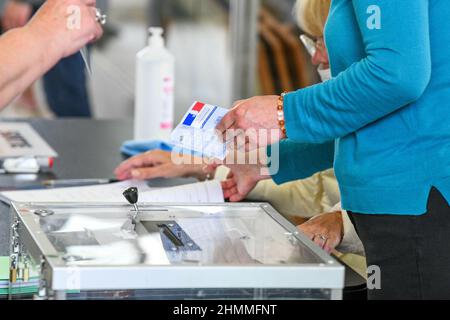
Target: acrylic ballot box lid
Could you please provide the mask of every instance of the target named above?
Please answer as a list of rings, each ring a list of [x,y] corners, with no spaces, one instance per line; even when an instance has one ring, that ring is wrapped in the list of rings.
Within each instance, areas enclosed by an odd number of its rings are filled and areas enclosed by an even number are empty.
[[[42,266],[41,275],[51,290],[89,290],[215,288],[296,288],[342,290],[344,286],[344,267],[311,242],[268,204],[254,204],[250,203],[193,205],[189,204],[140,204],[137,224],[133,224],[130,217],[135,213],[131,205],[97,204],[28,204],[12,203],[13,224],[13,241],[19,242],[29,258]]]

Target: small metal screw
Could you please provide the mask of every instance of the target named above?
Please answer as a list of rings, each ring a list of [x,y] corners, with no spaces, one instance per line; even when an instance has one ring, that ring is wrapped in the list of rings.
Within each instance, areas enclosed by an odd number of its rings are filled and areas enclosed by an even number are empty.
[[[34,211],[34,215],[35,214],[39,216],[44,218],[49,216],[54,215],[55,212],[51,210],[41,209]]]
[[[63,256],[62,259],[67,263],[72,263],[77,261],[81,261],[82,259],[82,257],[70,255],[65,255],[67,256]]]

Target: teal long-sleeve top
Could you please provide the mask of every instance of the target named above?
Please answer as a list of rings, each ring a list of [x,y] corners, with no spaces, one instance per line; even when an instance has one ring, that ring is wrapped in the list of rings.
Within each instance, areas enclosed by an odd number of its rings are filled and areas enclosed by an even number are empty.
[[[334,155],[334,168],[340,185],[343,208],[355,212],[371,214],[399,214],[419,215],[426,212],[427,200],[431,188],[435,187],[450,201],[450,0],[333,0],[325,32],[325,39],[329,54],[333,77],[330,81],[285,95],[285,113],[287,134],[289,139],[278,144],[280,154],[279,171],[273,173],[273,179],[279,184],[296,179],[303,178],[331,164]]]

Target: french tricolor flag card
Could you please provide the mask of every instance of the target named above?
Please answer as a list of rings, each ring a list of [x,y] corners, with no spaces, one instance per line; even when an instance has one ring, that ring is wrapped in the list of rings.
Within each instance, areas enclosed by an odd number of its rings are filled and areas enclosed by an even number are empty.
[[[226,145],[217,134],[215,129],[222,119],[228,112],[230,110],[201,102],[194,102],[185,115],[180,123],[171,134],[171,140],[176,146],[186,150],[194,151],[195,153],[206,157],[215,158],[222,160],[226,157]]]

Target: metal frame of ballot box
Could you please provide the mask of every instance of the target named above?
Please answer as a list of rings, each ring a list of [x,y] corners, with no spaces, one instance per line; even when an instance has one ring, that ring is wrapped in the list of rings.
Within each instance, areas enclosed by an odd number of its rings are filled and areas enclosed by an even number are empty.
[[[169,263],[149,262],[141,257],[136,262],[123,260],[128,250],[117,250],[117,257],[124,261],[112,263],[103,256],[106,249],[101,251],[102,260],[86,260],[68,255],[69,249],[91,248],[93,238],[112,237],[117,231],[105,232],[93,235],[91,231],[86,231],[87,236],[80,237],[75,233],[71,234],[65,244],[54,240],[55,235],[69,225],[68,219],[87,219],[108,223],[121,219],[125,221],[134,209],[130,205],[112,204],[78,204],[12,203],[11,254],[11,282],[18,281],[18,274],[28,274],[33,267],[39,278],[39,293],[35,298],[48,299],[229,299],[342,299],[345,268],[306,237],[269,205],[264,203],[178,204],[139,204],[140,226],[155,222],[159,230],[142,238],[154,236],[161,241]],[[148,250],[147,258],[153,254],[154,246],[140,245]],[[90,228],[94,222],[86,222],[86,228]]]

